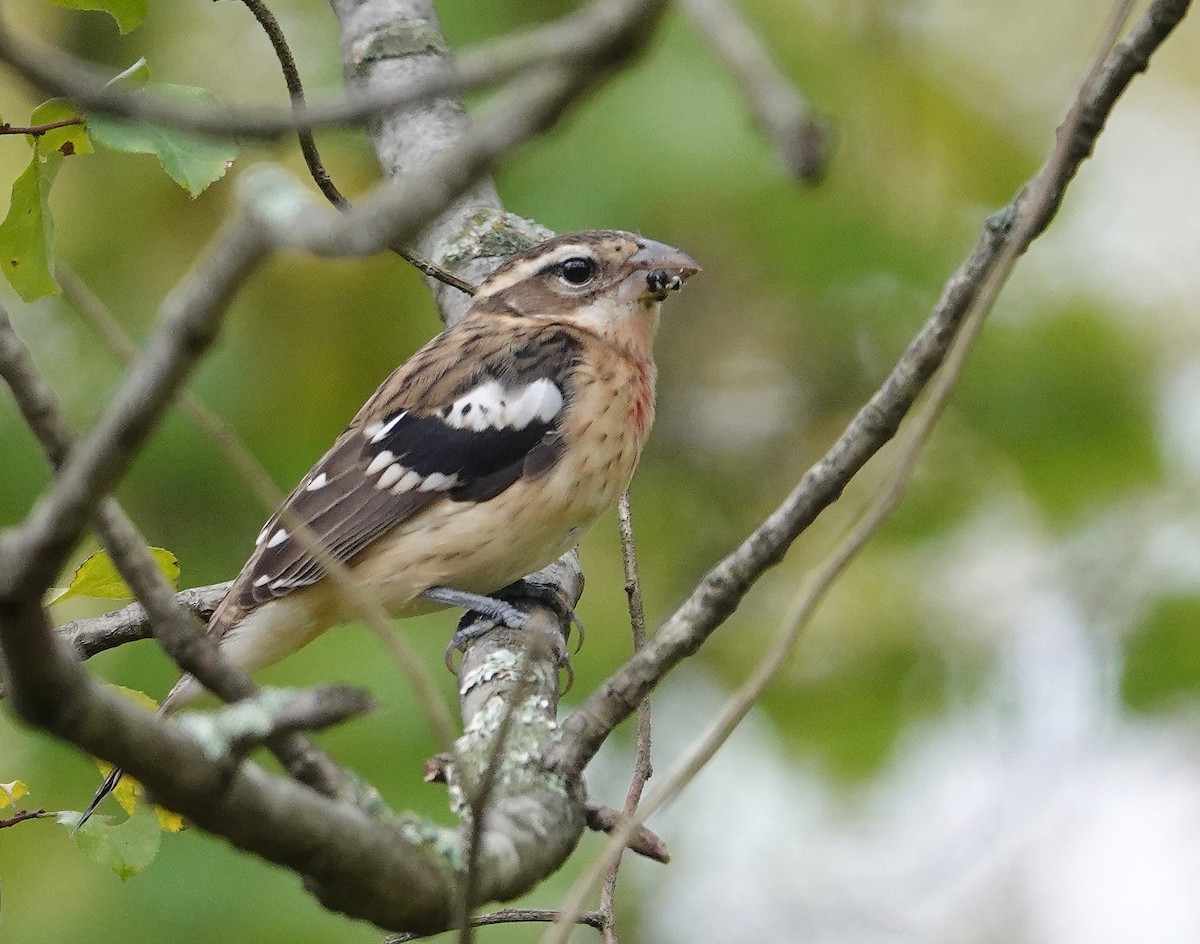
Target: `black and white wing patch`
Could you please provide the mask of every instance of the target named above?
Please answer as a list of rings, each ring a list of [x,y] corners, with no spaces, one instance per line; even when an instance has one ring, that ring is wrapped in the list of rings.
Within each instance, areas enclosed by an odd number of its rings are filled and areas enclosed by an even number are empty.
[[[352,424],[285,502],[284,510],[272,518],[258,535],[256,551],[239,578],[239,602],[249,609],[322,579],[326,570],[289,530],[284,518],[303,522],[336,560],[349,563],[372,542],[440,498],[458,502],[484,502],[496,496],[522,477],[535,477],[551,467],[563,448],[560,426],[567,398],[563,385],[545,376],[522,384],[478,374],[474,384],[435,410],[399,407],[375,420]]]

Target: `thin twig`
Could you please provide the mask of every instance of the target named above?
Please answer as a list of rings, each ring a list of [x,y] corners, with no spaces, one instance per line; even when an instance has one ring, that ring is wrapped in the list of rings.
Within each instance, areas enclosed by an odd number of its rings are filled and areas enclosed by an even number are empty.
[[[302,83],[294,57],[277,20],[262,0],[242,0],[263,29],[271,43],[282,70],[286,85],[291,96],[294,109],[303,109],[306,101]],[[350,204],[333,182],[320,156],[312,129],[307,127],[298,127],[296,131],[302,154],[314,182],[330,202],[339,209],[346,209]],[[474,285],[404,247],[398,247],[394,251],[424,274],[469,295],[475,295]]]
[[[4,819],[0,819],[0,829],[11,827],[23,822],[37,819],[46,818],[55,815],[43,809],[39,809],[34,811],[19,811],[9,818]]]
[[[87,659],[99,653],[132,642],[153,638],[151,620],[143,604],[139,602],[102,615],[73,621],[57,627],[55,632],[73,646],[81,659]],[[178,592],[175,597],[177,603],[194,614],[200,621],[207,623],[233,582],[227,581],[222,583],[204,587],[186,589]]]
[[[471,922],[474,927],[516,923],[551,923],[559,917],[559,912],[553,910],[509,908],[482,915],[473,916]],[[430,937],[443,932],[409,932],[391,935],[385,938],[382,944],[405,944]],[[603,918],[596,910],[580,913],[575,919],[576,924],[600,929],[602,925]]]
[[[53,130],[76,125],[82,125],[85,121],[80,117],[74,117],[32,126],[15,126],[8,123],[0,123],[0,135],[26,135],[34,137],[40,137]]]
[[[622,493],[618,505],[618,518],[622,544],[622,557],[634,652],[640,651],[646,644],[645,618],[628,490]],[[636,811],[646,784],[652,775],[651,749],[652,745],[651,710],[649,694],[642,698],[637,710],[637,728],[634,768],[623,811],[625,817]],[[615,925],[615,900],[618,874],[622,857],[617,855],[606,875],[601,891],[599,909],[604,921],[601,932],[604,944],[617,944]]]
[[[670,862],[670,854],[665,842],[656,834],[643,824],[636,827],[628,838],[627,847],[630,851],[661,864]],[[588,828],[594,831],[611,834],[624,822],[625,816],[623,812],[588,798],[585,804],[585,817]]]
[[[729,0],[680,0],[680,6],[736,81],[752,115],[790,173],[805,183],[816,184],[823,178],[832,152],[831,134],[827,123],[820,118],[792,81],[777,67],[762,40],[747,23]]]
[[[1013,224],[1012,238],[1000,252],[971,307],[924,407],[885,487],[852,530],[818,568],[794,604],[777,639],[747,681],[735,693],[705,736],[693,747],[660,786],[610,840],[569,893],[563,905],[563,923],[545,935],[542,944],[562,944],[570,925],[564,919],[580,907],[591,888],[623,851],[622,834],[679,795],[711,759],[758,701],[769,685],[787,663],[795,645],[829,588],[899,505],[919,459],[963,371],[967,356],[1035,227],[1039,226],[1057,195],[1054,186],[1070,156],[1073,141],[1085,118],[1086,98],[1118,38],[1132,8],[1132,0],[1121,0],[1112,16],[1103,41],[1058,132],[1057,142],[1049,157],[1023,191],[1024,196]]]
[[[563,722],[559,740],[546,759],[563,772],[582,770],[615,726],[635,710],[642,696],[682,660],[695,652],[732,613],[760,576],[781,560],[794,540],[828,507],[838,499],[852,477],[890,440],[937,368],[944,362],[949,346],[1011,235],[1012,218],[1028,207],[1022,192],[1008,206],[990,217],[973,252],[948,281],[936,307],[891,372],[824,457],[810,469],[778,508],[735,549],[712,569],[650,641]],[[1082,101],[1083,115],[1077,131],[1066,143],[1065,157],[1051,184],[1051,197],[1017,251],[1022,252],[1052,218],[1073,175],[1090,152],[1116,102],[1134,76],[1145,69],[1150,56],[1186,14],[1191,0],[1155,0],[1104,64]]]

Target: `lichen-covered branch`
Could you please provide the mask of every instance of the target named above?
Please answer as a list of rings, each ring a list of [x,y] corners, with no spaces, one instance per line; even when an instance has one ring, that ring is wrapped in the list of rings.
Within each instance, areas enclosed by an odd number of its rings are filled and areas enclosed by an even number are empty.
[[[157,328],[98,422],[64,457],[56,480],[22,526],[0,533],[0,648],[6,668],[9,703],[23,720],[118,765],[143,782],[162,803],[237,846],[296,871],[326,906],[390,929],[418,930],[445,927],[453,917],[468,845],[466,829],[447,831],[415,819],[378,816],[213,752],[211,740],[166,723],[107,691],[82,669],[71,637],[99,645],[80,625],[56,635],[41,606],[42,594],[216,335],[226,304],[241,283],[270,252],[288,245],[347,255],[413,238],[430,219],[441,219],[433,233],[448,246],[445,255],[466,264],[522,229],[497,227],[498,206],[486,225],[453,202],[468,191],[475,202],[487,198],[487,185],[470,190],[500,156],[552,124],[573,102],[643,46],[663,2],[604,2],[596,8],[621,12],[623,29],[575,50],[577,56],[516,80],[497,106],[472,127],[441,127],[446,147],[433,149],[411,174],[391,180],[342,216],[312,207],[299,187],[268,169],[243,175],[243,207],[212,243],[207,257],[164,303]],[[532,631],[514,638],[497,632],[466,653],[463,694],[466,729],[448,773],[452,790],[460,790],[483,772],[494,778],[477,832],[478,900],[512,897],[558,867],[583,830],[585,808],[579,776],[553,773],[534,763],[554,732],[558,660],[524,653],[541,635]],[[577,562],[568,557],[534,578],[552,584],[572,604],[582,588]],[[512,697],[511,658],[528,667],[536,695]],[[107,624],[114,633],[130,633],[143,617],[130,610]],[[508,719],[503,751],[494,751],[498,714]],[[557,638],[546,617],[553,610],[535,612],[533,618]],[[422,111],[417,109],[407,130],[420,132]],[[434,111],[429,123],[436,126],[449,112]],[[436,141],[439,129],[424,129]]]

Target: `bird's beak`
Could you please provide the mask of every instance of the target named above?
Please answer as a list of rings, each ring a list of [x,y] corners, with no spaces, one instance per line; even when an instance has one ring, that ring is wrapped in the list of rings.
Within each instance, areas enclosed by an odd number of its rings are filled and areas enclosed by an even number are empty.
[[[630,258],[631,264],[645,274],[645,296],[654,298],[661,302],[669,292],[680,290],[685,280],[701,271],[700,267],[693,258],[683,252],[668,245],[648,239],[638,239],[639,250]]]

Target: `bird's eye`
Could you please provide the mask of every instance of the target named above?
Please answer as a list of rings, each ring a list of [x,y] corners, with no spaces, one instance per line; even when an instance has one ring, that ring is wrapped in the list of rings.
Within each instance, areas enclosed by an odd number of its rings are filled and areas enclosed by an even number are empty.
[[[572,257],[559,264],[556,268],[556,274],[569,284],[573,286],[583,286],[593,279],[597,272],[597,265],[594,260],[584,257]]]

